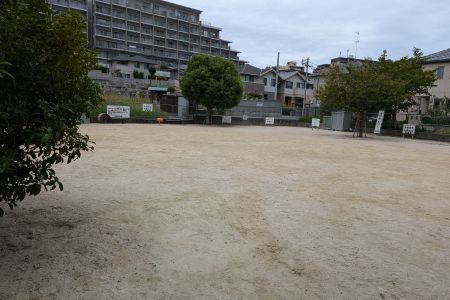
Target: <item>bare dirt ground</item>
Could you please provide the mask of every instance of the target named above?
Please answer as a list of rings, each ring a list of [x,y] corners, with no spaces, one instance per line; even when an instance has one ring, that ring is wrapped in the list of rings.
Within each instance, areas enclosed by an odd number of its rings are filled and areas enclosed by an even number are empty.
[[[96,150],[70,165],[58,166],[57,171],[65,186],[64,192],[54,192],[27,199],[13,212],[0,219],[0,299],[450,299],[450,144],[382,137],[352,139],[351,134],[286,127],[224,127],[136,125],[88,125],[81,128],[97,142]]]

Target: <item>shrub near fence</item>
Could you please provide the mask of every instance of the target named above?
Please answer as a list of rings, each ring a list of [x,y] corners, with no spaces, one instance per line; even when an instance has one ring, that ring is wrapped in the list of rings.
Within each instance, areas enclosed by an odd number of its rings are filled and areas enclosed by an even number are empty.
[[[129,97],[121,96],[113,94],[106,94],[102,97],[104,98],[104,102],[94,109],[90,111],[90,116],[94,117],[101,113],[106,113],[107,105],[130,106],[130,116],[133,117],[154,118],[161,117],[166,118],[168,113],[160,111],[158,107],[154,106],[153,112],[144,112],[142,108],[143,108],[143,104],[151,103],[149,99],[137,97]]]

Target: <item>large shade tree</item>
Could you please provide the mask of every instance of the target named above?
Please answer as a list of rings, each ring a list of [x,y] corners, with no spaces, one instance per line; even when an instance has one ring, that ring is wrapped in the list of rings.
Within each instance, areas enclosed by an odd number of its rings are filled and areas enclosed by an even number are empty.
[[[220,57],[213,57],[203,54],[193,55],[188,64],[188,67],[181,80],[180,85],[183,94],[188,100],[205,106],[207,110],[207,117],[208,123],[211,123],[211,113],[213,109],[222,110],[234,107],[239,104],[243,94],[243,86],[238,71],[233,63]]]
[[[405,57],[399,60],[391,60],[387,59],[387,54],[385,50],[377,62],[367,60],[361,65],[351,65],[343,69],[337,66],[330,68],[326,75],[326,85],[319,91],[318,96],[321,102],[321,107],[322,111],[344,110],[356,113],[358,122],[357,125],[358,136],[362,138],[366,112],[375,112],[379,110],[385,110],[395,115],[397,111],[406,109],[416,104],[414,97],[418,94],[428,94],[429,87],[433,86],[435,79],[435,71],[426,71],[422,68],[423,56],[419,49],[414,49],[412,58]]]
[[[93,149],[89,137],[80,133],[78,129],[82,114],[97,106],[100,100],[99,89],[87,76],[88,71],[94,68],[96,63],[95,53],[88,49],[85,31],[85,20],[77,13],[57,14],[53,13],[45,0],[11,0],[0,2],[0,62],[5,62],[0,79],[0,216],[4,213],[1,204],[7,203],[11,209],[28,195],[37,195],[43,190],[62,189],[62,185],[53,168],[55,164],[72,161],[80,156],[82,151],[87,151]]]

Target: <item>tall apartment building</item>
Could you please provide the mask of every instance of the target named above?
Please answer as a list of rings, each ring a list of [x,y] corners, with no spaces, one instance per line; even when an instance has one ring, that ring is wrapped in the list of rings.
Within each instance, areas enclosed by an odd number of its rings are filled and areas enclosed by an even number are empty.
[[[220,56],[233,61],[238,65],[243,64],[239,59],[238,52],[230,48],[230,41],[225,40],[220,37],[221,28],[215,27],[200,20],[201,11],[196,9],[160,0],[49,0],[53,10],[75,10],[81,13],[87,20],[87,35],[91,47],[98,50],[98,63],[109,70],[115,57],[125,54],[131,56],[136,55],[145,58],[148,63],[177,72],[181,72],[186,68],[189,58],[196,53],[203,53],[215,56]]]

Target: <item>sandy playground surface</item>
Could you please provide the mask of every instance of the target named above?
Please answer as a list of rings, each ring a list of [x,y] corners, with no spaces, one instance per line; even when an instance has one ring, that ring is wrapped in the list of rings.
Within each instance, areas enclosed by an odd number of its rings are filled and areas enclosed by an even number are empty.
[[[57,171],[65,186],[64,192],[53,192],[26,199],[17,210],[0,219],[0,299],[450,299],[450,144],[372,136],[361,140],[351,138],[351,134],[286,127],[231,127],[132,125],[92,125],[82,127],[97,143],[96,150],[70,165],[58,166]]]

